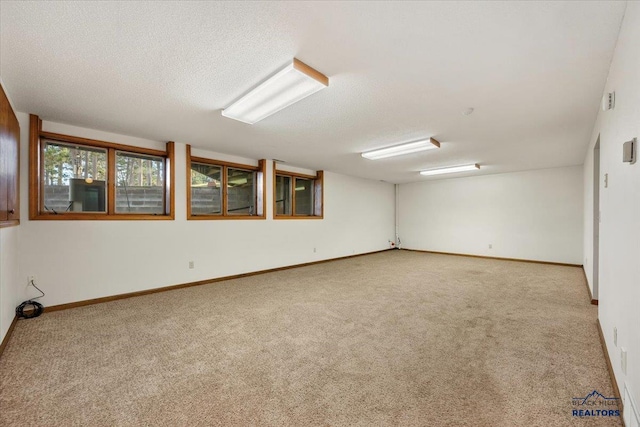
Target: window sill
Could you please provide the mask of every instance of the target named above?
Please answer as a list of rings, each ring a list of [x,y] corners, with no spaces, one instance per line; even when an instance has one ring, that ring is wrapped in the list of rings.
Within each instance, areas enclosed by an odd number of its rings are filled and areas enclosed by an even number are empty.
[[[324,216],[292,216],[280,215],[276,215],[275,217],[274,215],[274,220],[322,220]]]
[[[101,214],[95,213],[91,214],[65,213],[54,214],[42,213],[30,218],[30,220],[98,220],[102,221],[135,220],[175,220],[174,216],[170,215],[138,214]]]
[[[190,215],[186,218],[189,220],[263,220],[267,218],[265,216],[249,215],[236,215],[232,216],[212,215]]]

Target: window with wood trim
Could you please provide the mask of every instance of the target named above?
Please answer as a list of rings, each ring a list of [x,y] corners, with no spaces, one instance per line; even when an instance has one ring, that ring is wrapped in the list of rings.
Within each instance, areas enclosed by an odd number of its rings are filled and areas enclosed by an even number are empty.
[[[187,145],[187,169],[188,173],[187,182],[187,219],[265,219],[265,206],[264,202],[265,182],[265,161],[261,160],[258,166],[245,165],[198,157],[191,156],[191,148]]]
[[[43,131],[41,121],[36,115],[30,115],[30,218],[54,220],[174,219],[174,190],[172,186],[174,171],[174,142],[169,142],[165,151],[144,148],[59,134]]]
[[[286,171],[276,170],[274,164],[274,219],[323,219],[323,171],[318,171],[316,175],[306,175]]]

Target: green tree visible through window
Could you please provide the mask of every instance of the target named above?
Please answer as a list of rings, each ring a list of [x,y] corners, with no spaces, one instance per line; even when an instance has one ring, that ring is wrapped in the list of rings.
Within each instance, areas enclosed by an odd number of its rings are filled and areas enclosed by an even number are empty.
[[[161,214],[164,210],[164,158],[124,152],[116,152],[116,212]]]
[[[106,154],[104,150],[90,150],[69,146],[50,143],[46,144],[44,152],[44,180],[47,185],[68,185],[71,178],[91,178],[95,180],[105,180],[107,167],[106,162]]]
[[[161,158],[139,156],[127,153],[118,153],[116,157],[117,173],[117,179],[118,185],[135,186],[163,186],[163,174],[164,164]]]

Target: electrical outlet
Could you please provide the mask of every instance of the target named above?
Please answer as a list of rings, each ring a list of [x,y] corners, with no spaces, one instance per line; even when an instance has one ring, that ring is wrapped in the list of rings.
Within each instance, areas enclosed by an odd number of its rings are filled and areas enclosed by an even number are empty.
[[[189,261],[189,269],[194,269],[194,261]]]
[[[36,282],[36,276],[34,275],[28,275],[27,282],[27,286],[33,285],[31,284]]]
[[[313,248],[313,253],[316,253],[317,251],[316,247]]]
[[[626,374],[627,374],[627,351],[626,349],[621,347],[621,368],[623,373]]]
[[[614,345],[615,346],[617,347],[617,327],[614,327],[613,335]]]
[[[490,249],[492,249],[492,244],[489,244],[488,247]]]
[[[605,173],[604,176],[604,188],[608,188],[608,173]]]

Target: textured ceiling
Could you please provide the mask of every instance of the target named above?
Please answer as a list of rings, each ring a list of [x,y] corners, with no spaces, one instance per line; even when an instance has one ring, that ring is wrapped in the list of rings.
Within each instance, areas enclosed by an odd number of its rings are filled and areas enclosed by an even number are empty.
[[[582,164],[625,7],[622,2],[259,2],[0,2],[0,75],[18,110],[41,115],[43,119],[157,140],[190,143],[195,147],[252,158],[280,158],[293,165],[395,182],[435,179],[417,175],[421,169],[476,162],[484,166],[480,174]],[[249,125],[222,117],[220,110],[292,59],[296,57],[330,77],[330,87],[254,125]],[[378,161],[363,160],[358,152],[432,136],[441,142],[443,148],[405,157]],[[464,117],[462,110],[474,106],[474,114]]]

